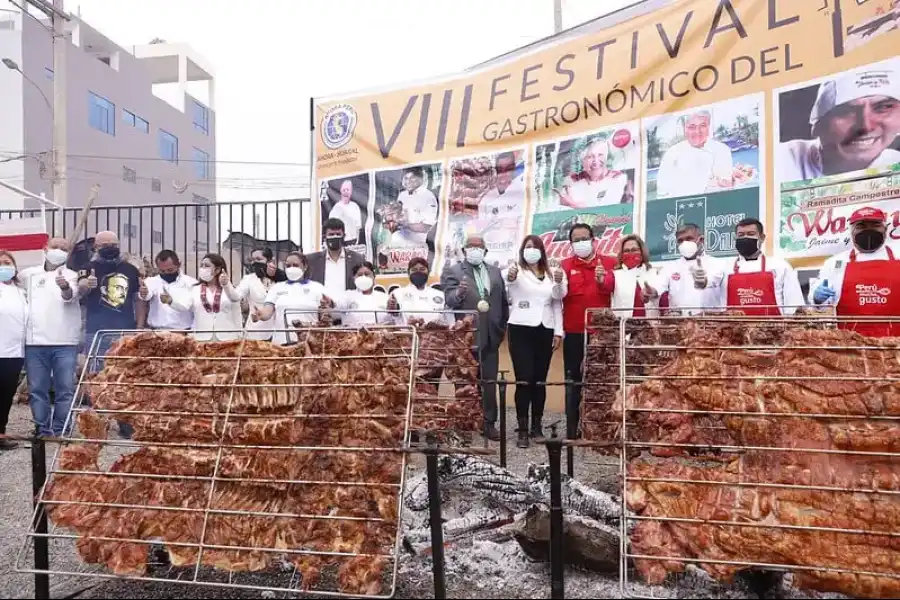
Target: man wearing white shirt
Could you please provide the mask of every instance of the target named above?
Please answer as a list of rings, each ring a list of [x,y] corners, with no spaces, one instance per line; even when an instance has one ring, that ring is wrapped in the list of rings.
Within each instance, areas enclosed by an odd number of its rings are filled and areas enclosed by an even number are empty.
[[[61,238],[52,238],[47,242],[44,265],[27,269],[20,274],[29,300],[29,315],[25,343],[25,363],[29,392],[29,400],[38,436],[62,435],[72,404],[76,383],[77,349],[81,336],[81,312],[77,291],[78,273],[66,267],[69,250],[68,242]],[[54,390],[53,405],[49,395],[51,382]]]
[[[782,181],[799,181],[871,168],[886,167],[900,163],[900,151],[890,148],[900,131],[900,74],[892,68],[867,68],[848,73],[821,84],[809,120],[815,140],[788,140],[777,147],[776,163]]]
[[[392,236],[392,244],[399,246],[424,246],[427,242],[427,234],[437,222],[439,207],[437,199],[434,193],[423,186],[425,178],[423,167],[411,167],[405,171],[403,178],[404,190],[399,193],[397,201],[403,206],[403,216],[399,224],[399,228]]]
[[[525,195],[523,177],[515,177],[516,165],[515,153],[511,152],[502,152],[496,157],[495,166],[495,185],[484,193],[478,204],[479,220],[490,222],[507,219],[519,219],[523,210]]]
[[[701,228],[694,224],[685,224],[675,233],[681,258],[663,267],[659,280],[660,289],[655,291],[660,295],[669,292],[669,309],[688,315],[695,315],[705,311],[719,309],[721,304],[720,289],[723,278],[723,272],[719,261],[703,252],[704,239]]]
[[[739,255],[730,269],[725,265],[722,288],[723,306],[729,309],[739,310],[750,316],[766,316],[793,315],[798,307],[806,304],[796,272],[791,265],[781,258],[766,257],[762,252],[765,235],[762,223],[758,219],[748,218],[739,222],[736,227],[736,249]]]
[[[685,139],[673,146],[663,154],[657,178],[657,198],[673,198],[700,194],[734,188],[733,160],[730,148],[725,144],[710,138],[712,114],[707,110],[700,110],[683,117]]]
[[[342,182],[340,190],[340,200],[332,208],[329,214],[329,219],[339,219],[344,223],[345,227],[344,239],[347,244],[355,244],[358,242],[360,231],[363,225],[362,220],[362,215],[360,207],[356,202],[352,201],[353,188],[353,184],[351,180],[347,179]]]
[[[172,298],[170,292],[174,290],[179,290],[185,294],[198,283],[197,280],[181,272],[181,263],[177,254],[171,250],[163,250],[154,258],[159,274],[145,280],[139,291],[140,299],[149,303],[148,328],[152,329],[185,331],[193,328],[193,312],[177,311],[171,307]]]

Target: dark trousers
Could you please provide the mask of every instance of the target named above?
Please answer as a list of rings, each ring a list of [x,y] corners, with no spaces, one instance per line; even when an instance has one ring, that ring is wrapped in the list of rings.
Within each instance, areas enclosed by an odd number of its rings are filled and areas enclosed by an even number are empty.
[[[565,375],[567,380],[573,382],[566,385],[566,405],[567,437],[573,439],[577,436],[580,414],[580,408],[582,392],[584,350],[585,334],[566,333],[563,343],[563,351]]]
[[[497,386],[496,382],[499,371],[499,348],[486,348],[476,353],[476,358],[479,362],[479,379],[490,382],[481,385],[482,400],[485,424],[489,425],[493,425],[497,422],[498,416]]]
[[[7,434],[6,429],[8,424],[9,416],[15,397],[24,362],[24,358],[0,358],[0,434]]]
[[[540,426],[546,400],[546,380],[552,358],[553,331],[541,325],[535,326],[512,325],[508,325],[508,345],[516,380],[515,403],[519,429],[528,429],[530,413],[532,426]]]

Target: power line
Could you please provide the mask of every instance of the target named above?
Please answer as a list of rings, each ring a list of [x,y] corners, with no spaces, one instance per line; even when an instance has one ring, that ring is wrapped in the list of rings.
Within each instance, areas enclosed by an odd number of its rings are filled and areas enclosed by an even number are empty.
[[[309,167],[312,165],[307,162],[277,162],[255,161],[243,161],[212,159],[207,160],[197,159],[179,158],[177,163],[173,163],[170,159],[159,157],[127,157],[108,155],[97,155],[75,154],[70,153],[65,156],[72,158],[89,160],[93,159],[102,160],[167,162],[173,164],[203,162],[208,162],[212,164],[241,165],[270,166],[299,167]],[[51,154],[47,151],[26,154],[21,151],[11,150],[0,150],[0,153],[5,154],[25,155],[36,158]]]

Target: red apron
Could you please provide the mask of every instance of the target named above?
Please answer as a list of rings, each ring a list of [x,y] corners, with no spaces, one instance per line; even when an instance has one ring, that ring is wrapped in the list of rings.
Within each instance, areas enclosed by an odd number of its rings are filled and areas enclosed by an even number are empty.
[[[864,316],[897,318],[900,314],[900,262],[896,261],[890,248],[886,248],[888,256],[888,260],[875,260],[863,262],[856,261],[856,251],[852,250],[845,270],[840,299],[836,307],[836,312],[839,317],[860,317]],[[890,337],[900,335],[900,323],[884,323],[846,322],[838,324],[840,328],[853,330],[864,335],[874,337]]]
[[[741,273],[739,269],[739,261],[735,262],[733,274],[728,278],[727,293],[727,308],[743,311],[747,316],[777,316],[781,314],[775,289],[775,277],[773,272],[766,271],[766,259],[763,254],[760,259],[761,272]]]

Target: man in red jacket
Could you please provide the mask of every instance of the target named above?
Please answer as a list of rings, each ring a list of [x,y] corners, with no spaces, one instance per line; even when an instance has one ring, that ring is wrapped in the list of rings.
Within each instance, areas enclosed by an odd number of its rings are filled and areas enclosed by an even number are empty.
[[[577,436],[582,392],[581,385],[583,377],[582,368],[584,353],[586,312],[591,309],[611,307],[611,293],[614,287],[612,279],[617,262],[614,257],[601,255],[596,249],[593,231],[588,224],[578,223],[570,228],[569,239],[574,255],[562,261],[561,266],[563,273],[562,289],[563,299],[563,323],[564,327],[563,354],[566,379],[574,383],[566,386],[566,397],[567,436],[572,440]]]

